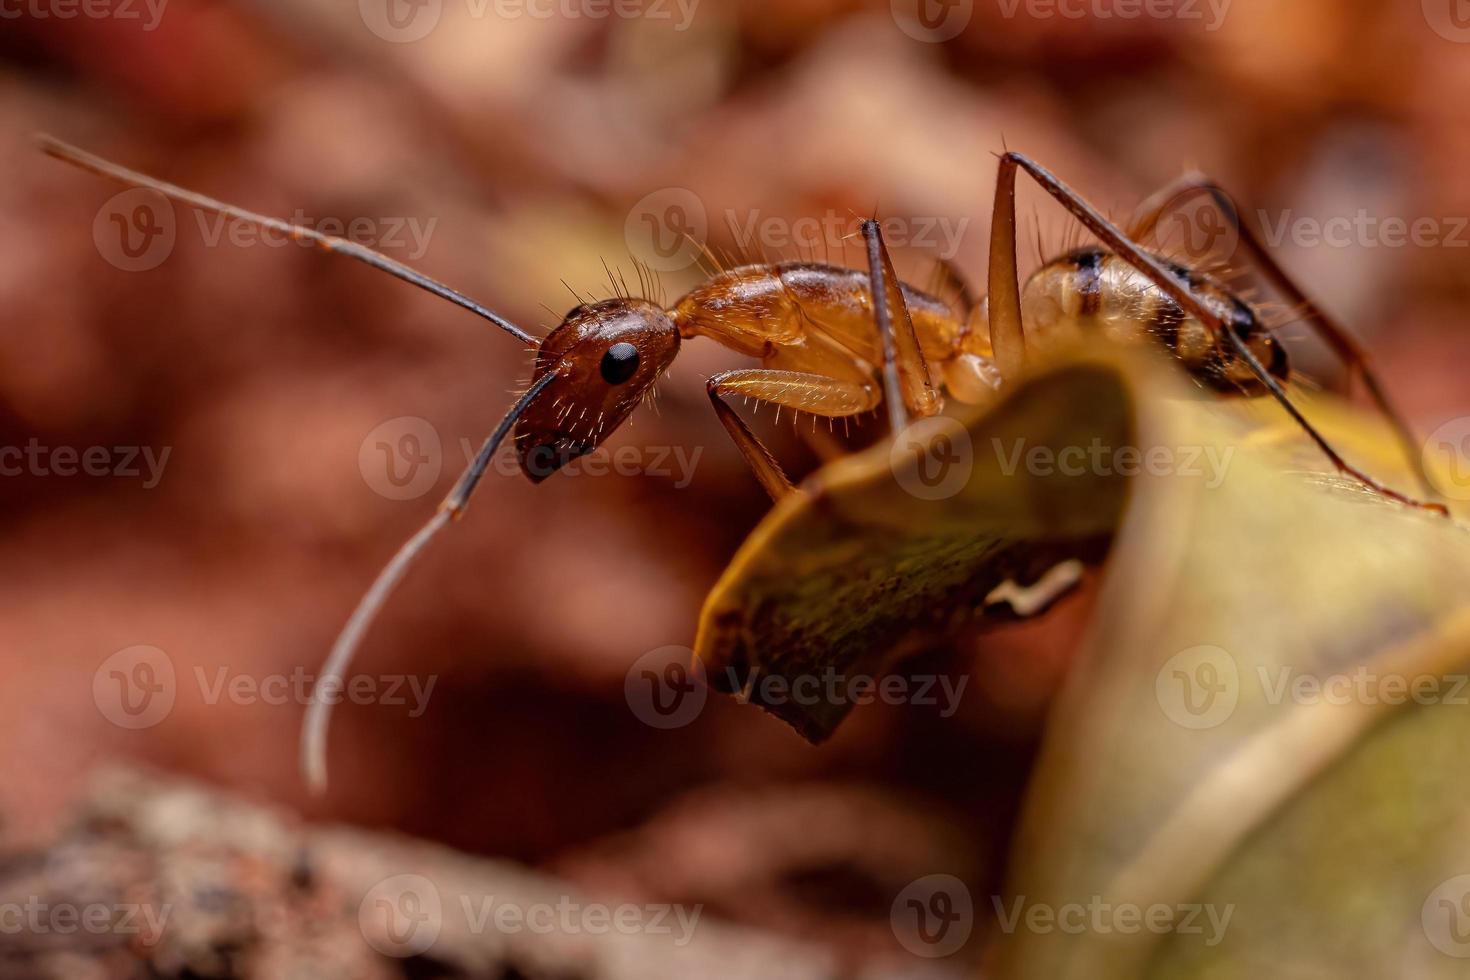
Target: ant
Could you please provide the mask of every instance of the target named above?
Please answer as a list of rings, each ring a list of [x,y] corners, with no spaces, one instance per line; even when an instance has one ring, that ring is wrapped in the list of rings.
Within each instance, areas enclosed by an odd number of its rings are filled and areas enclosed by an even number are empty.
[[[861,224],[868,268],[863,271],[812,262],[760,263],[721,271],[667,308],[648,299],[624,296],[577,306],[540,342],[510,321],[442,283],[357,243],[247,211],[122,167],[44,135],[42,151],[77,167],[232,220],[271,230],[365,263],[465,308],[535,350],[534,377],[432,516],[386,564],[341,631],[322,669],[302,730],[301,761],[308,782],[318,793],[325,788],[329,691],[341,688],[353,655],[388,597],[435,536],[463,513],[498,449],[512,432],[521,470],[535,483],[600,445],[639,405],[688,339],[701,336],[762,361],[762,367],[719,372],[706,382],[711,406],[761,485],[775,501],[797,491],[769,450],[726,401],[736,395],[815,416],[846,419],[885,406],[893,432],[943,409],[941,387],[958,402],[979,403],[1027,373],[1027,332],[1036,340],[1069,332],[1098,332],[1124,342],[1162,344],[1201,385],[1221,393],[1274,397],[1343,475],[1399,504],[1448,516],[1443,504],[1420,502],[1375,481],[1343,459],[1296,407],[1284,387],[1291,375],[1287,353],[1253,308],[1215,276],[1168,260],[1140,247],[1175,201],[1203,191],[1231,224],[1255,265],[1364,383],[1370,397],[1392,425],[1426,487],[1424,468],[1408,426],[1390,402],[1359,343],[1305,295],[1239,218],[1229,196],[1207,176],[1189,174],[1147,199],[1125,232],[1047,170],[1019,152],[1000,156],[985,300],[977,302],[960,283],[968,313],[898,280],[876,219]],[[1049,260],[1022,285],[1017,269],[1016,183],[1023,170],[1101,242]]]

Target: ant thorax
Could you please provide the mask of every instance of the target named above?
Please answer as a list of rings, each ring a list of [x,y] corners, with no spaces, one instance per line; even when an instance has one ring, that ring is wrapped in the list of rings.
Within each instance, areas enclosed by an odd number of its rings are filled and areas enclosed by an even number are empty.
[[[882,363],[882,346],[874,315],[868,274],[861,270],[811,262],[784,262],[741,266],[718,273],[683,297],[673,309],[684,337],[704,336],[740,353],[762,358],[773,356],[777,348],[802,346],[819,333],[870,366]],[[972,330],[969,312],[905,283],[901,289],[920,349],[930,364],[941,363],[963,352],[989,355],[988,338]]]

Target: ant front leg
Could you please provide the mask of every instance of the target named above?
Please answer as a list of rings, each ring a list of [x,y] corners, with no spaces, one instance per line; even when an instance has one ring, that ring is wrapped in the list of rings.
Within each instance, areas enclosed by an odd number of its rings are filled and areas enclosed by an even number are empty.
[[[758,368],[723,372],[708,379],[707,391],[717,415],[759,482],[775,502],[794,491],[794,487],[770,451],[724,399],[725,395],[740,395],[799,411],[826,417],[846,417],[869,411],[878,405],[878,393],[872,386],[855,381],[844,381],[811,372]]]
[[[942,398],[934,387],[903,293],[884,242],[879,222],[871,219],[863,222],[862,230],[867,250],[874,318],[880,339],[884,362],[882,373],[891,429],[895,435],[907,426],[909,413],[922,417],[932,416],[942,408]]]
[[[809,338],[809,348],[800,367],[820,366],[831,374],[771,367],[723,372],[709,379],[708,393],[716,414],[766,492],[777,502],[795,489],[770,451],[724,399],[728,395],[740,395],[809,414],[831,418],[853,417],[878,407],[880,395],[849,355],[816,333]],[[878,221],[864,221],[862,231],[867,245],[873,312],[884,358],[882,376],[891,425],[895,433],[907,427],[910,412],[923,418],[939,412],[943,400],[933,385],[902,290],[882,238]],[[832,375],[851,373],[851,380]]]
[[[1442,504],[1421,502],[1387,487],[1347,462],[1300,412],[1278,380],[1270,373],[1246,343],[1183,282],[1170,273],[1160,260],[1137,245],[1125,233],[1043,167],[1018,152],[1006,152],[1001,158],[998,174],[990,265],[990,314],[992,341],[1003,376],[1011,383],[1024,370],[1024,343],[1015,245],[1015,190],[1017,170],[1023,170],[1106,246],[1147,277],[1155,285],[1246,364],[1257,379],[1299,425],[1339,471],[1369,489],[1400,503],[1448,516],[1448,510]]]
[[[1389,423],[1423,488],[1432,494],[1433,486],[1424,467],[1424,458],[1406,420],[1393,404],[1372,366],[1367,352],[1352,335],[1305,292],[1266,248],[1254,229],[1243,220],[1230,197],[1216,180],[1195,172],[1177,179],[1148,198],[1139,208],[1128,230],[1128,238],[1141,243],[1155,232],[1163,215],[1193,193],[1205,193],[1230,227],[1236,229],[1240,242],[1251,260],[1292,308],[1303,312],[1306,323],[1319,334],[1353,373],[1360,378],[1378,410]]]

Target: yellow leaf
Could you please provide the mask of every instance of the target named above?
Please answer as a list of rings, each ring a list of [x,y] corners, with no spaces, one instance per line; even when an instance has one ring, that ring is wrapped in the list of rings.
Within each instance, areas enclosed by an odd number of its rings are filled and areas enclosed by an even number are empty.
[[[764,674],[881,672],[909,637],[948,628],[956,616],[974,614],[993,586],[1109,544],[1096,618],[1052,711],[1013,846],[1007,895],[973,903],[982,913],[1001,909],[993,976],[1009,980],[1160,978],[1466,976],[1470,944],[1470,782],[1457,764],[1470,735],[1470,536],[1455,522],[1390,503],[1338,476],[1275,405],[1211,399],[1193,392],[1174,369],[1118,352],[1096,352],[1040,372],[991,411],[965,418],[969,476],[949,497],[918,499],[908,466],[935,462],[883,446],[823,469],[758,527],[708,599],[696,647],[717,687],[738,688]],[[1385,426],[1322,396],[1306,403],[1307,414],[1345,455],[1391,485],[1414,493],[1414,482]],[[768,705],[812,738],[831,732],[846,705]],[[1017,443],[1056,463],[1069,448],[1101,445],[1103,452],[1074,475],[1008,459]],[[1164,464],[1121,473],[1120,448],[1151,449]]]

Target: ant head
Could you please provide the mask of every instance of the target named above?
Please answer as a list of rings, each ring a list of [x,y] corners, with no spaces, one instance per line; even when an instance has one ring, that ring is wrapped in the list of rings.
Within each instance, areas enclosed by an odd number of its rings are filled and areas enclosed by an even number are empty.
[[[539,346],[534,381],[553,369],[559,372],[521,416],[515,429],[515,443],[522,470],[531,481],[539,483],[571,461],[592,451],[626,419],[677,354],[681,338],[673,319],[659,306],[646,300],[617,298],[575,308]]]

